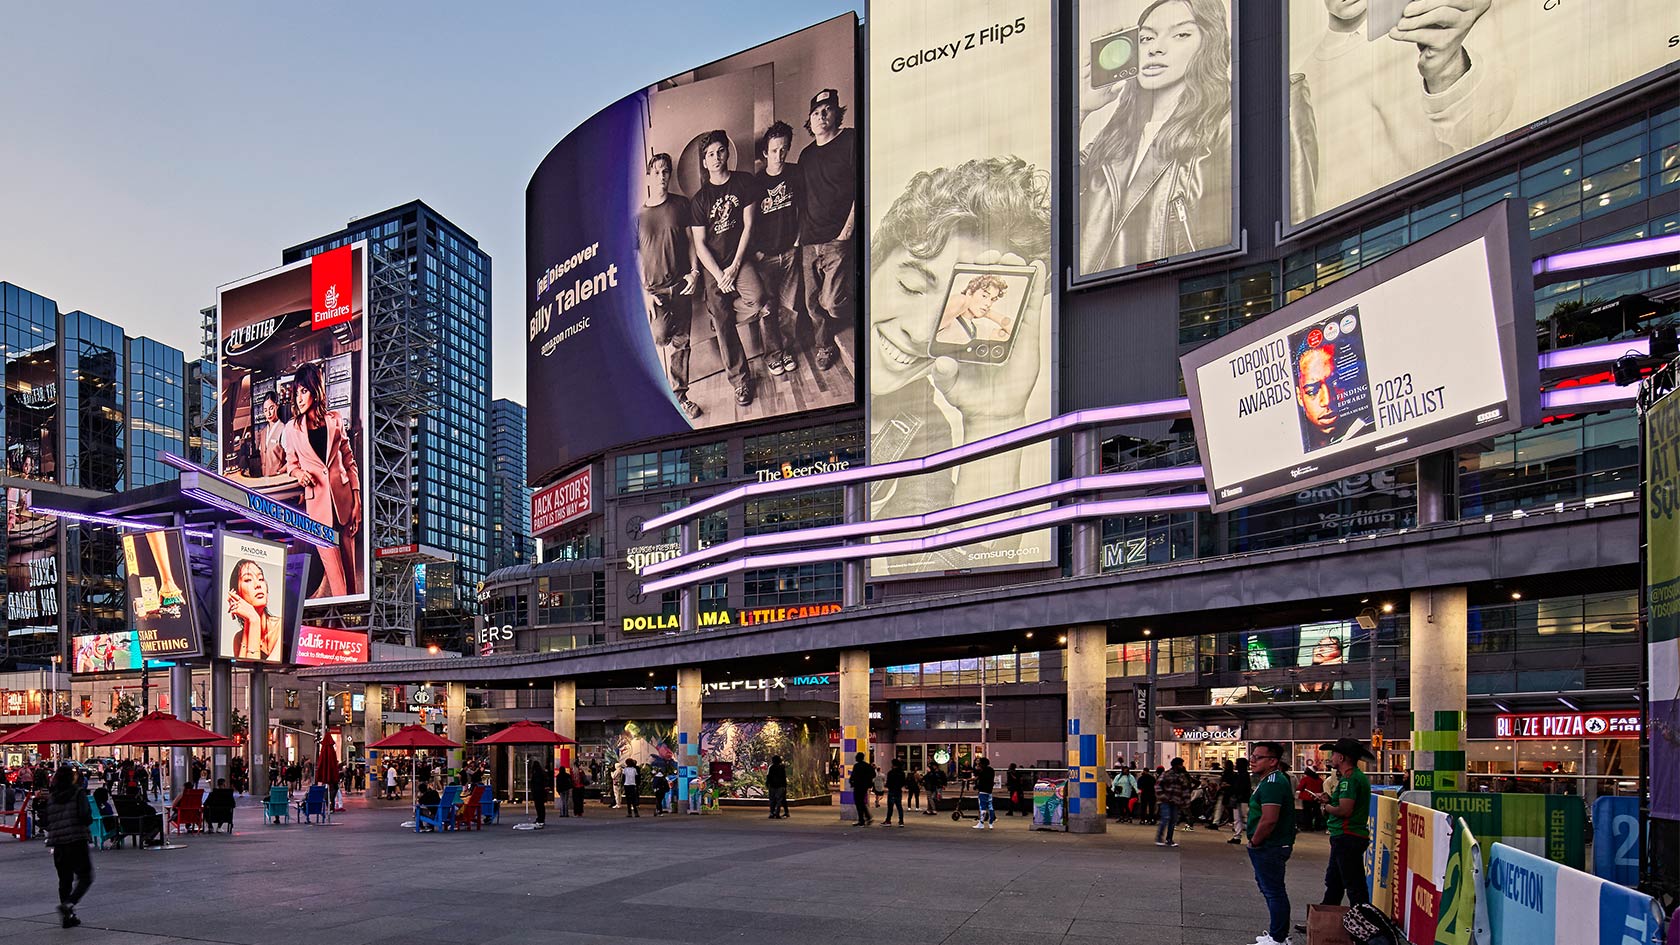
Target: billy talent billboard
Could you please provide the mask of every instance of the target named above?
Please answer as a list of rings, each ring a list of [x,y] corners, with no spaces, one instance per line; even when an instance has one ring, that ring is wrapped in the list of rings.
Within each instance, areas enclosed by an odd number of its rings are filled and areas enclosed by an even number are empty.
[[[1506,200],[1180,358],[1215,511],[1226,510],[1529,425],[1538,420],[1538,389],[1526,223],[1516,202]]]
[[[541,162],[526,190],[528,424],[528,479],[537,486],[577,462],[618,444],[852,403],[856,396],[855,318],[859,108],[856,100],[855,15],[846,14],[635,92],[603,109],[560,141]]]
[[[315,521],[339,530],[336,548],[312,547],[307,596],[311,605],[368,600],[370,575],[370,528],[363,501],[369,466],[369,397],[366,335],[368,260],[364,241],[220,287],[218,315],[220,472],[229,479],[301,511]]]

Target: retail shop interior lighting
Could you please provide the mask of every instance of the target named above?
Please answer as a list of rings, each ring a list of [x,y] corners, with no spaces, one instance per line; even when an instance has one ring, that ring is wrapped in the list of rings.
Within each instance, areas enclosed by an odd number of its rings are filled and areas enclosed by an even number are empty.
[[[1389,614],[1393,612],[1395,606],[1390,602],[1385,602],[1381,605],[1381,609],[1384,614]]]

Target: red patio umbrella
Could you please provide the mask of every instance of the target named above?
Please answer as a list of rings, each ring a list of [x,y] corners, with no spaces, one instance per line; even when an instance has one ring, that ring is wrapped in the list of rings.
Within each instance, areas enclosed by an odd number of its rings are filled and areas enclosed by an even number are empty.
[[[537,723],[527,720],[520,720],[512,723],[503,729],[489,736],[478,740],[478,745],[562,745],[575,744],[575,740],[554,732]]]
[[[421,749],[447,749],[462,748],[460,744],[438,735],[421,725],[409,725],[401,728],[396,732],[366,746],[370,750],[374,749],[407,750],[411,755],[411,796],[417,797],[417,783],[415,751]]]
[[[59,743],[77,743],[90,742],[108,734],[99,729],[76,720],[66,715],[58,714],[15,730],[0,738],[0,744]]]
[[[159,711],[151,713],[138,721],[109,734],[90,740],[87,744],[92,747],[102,747],[122,745],[145,746],[171,746],[184,747],[197,746],[221,740],[223,736],[188,722],[182,721],[167,713]]]

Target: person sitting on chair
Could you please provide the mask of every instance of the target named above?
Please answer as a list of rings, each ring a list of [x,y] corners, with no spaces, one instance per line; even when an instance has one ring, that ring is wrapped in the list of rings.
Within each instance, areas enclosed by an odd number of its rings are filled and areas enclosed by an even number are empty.
[[[236,804],[233,790],[227,786],[227,779],[217,779],[216,784],[203,803],[205,824],[211,832],[218,832],[218,827],[225,826],[231,834],[233,812]]]
[[[419,790],[417,801],[419,812],[434,818],[439,817],[439,808],[441,804],[441,797],[430,781],[422,784]],[[435,832],[435,828],[429,825],[424,829],[429,832]]]
[[[116,807],[123,834],[135,836],[138,846],[163,845],[163,817],[145,798],[137,785],[117,800]]]

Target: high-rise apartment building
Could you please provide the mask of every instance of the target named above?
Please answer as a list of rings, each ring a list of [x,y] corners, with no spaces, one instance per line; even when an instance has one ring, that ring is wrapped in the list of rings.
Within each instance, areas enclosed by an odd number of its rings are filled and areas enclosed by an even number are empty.
[[[530,532],[530,504],[532,491],[525,486],[526,452],[526,407],[507,398],[492,401],[491,418],[491,571],[514,565],[529,563],[533,558]]]
[[[490,343],[491,283],[490,259],[474,238],[422,202],[416,201],[354,220],[344,228],[283,250],[282,261],[286,265],[343,245],[367,239],[374,260],[383,259],[413,280],[435,322],[436,352],[433,409],[417,417],[411,425],[411,542],[438,548],[454,559],[454,565],[428,564],[418,574],[421,637],[435,624],[434,639],[447,645],[473,607],[472,591],[489,570],[491,500],[489,439],[491,354]]]

